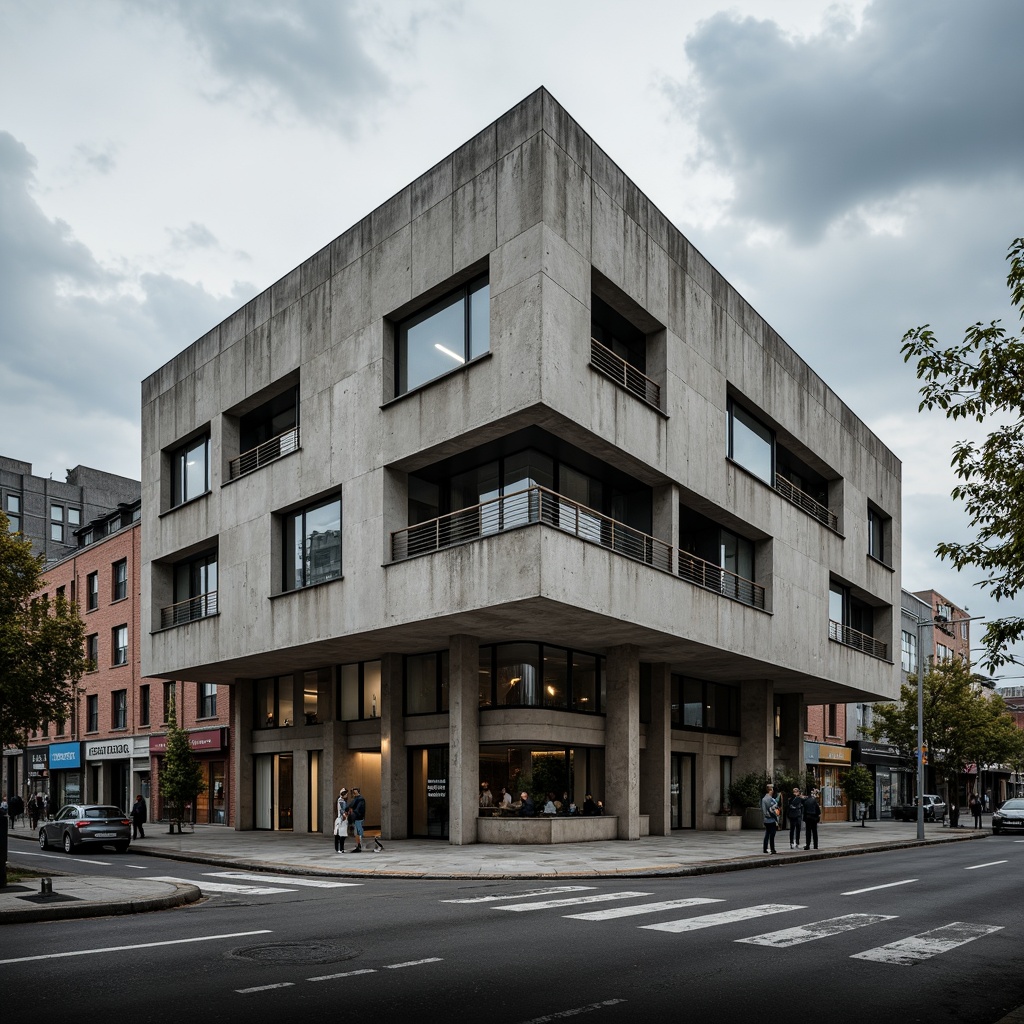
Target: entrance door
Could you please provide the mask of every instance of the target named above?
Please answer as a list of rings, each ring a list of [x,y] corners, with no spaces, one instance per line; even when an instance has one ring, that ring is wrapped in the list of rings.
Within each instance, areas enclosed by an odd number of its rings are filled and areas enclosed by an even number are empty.
[[[672,753],[671,758],[671,776],[670,795],[671,829],[691,829],[695,827],[694,810],[694,793],[695,777],[694,766],[695,754]]]
[[[256,796],[255,811],[255,827],[259,829],[280,830],[293,830],[293,774],[292,769],[293,755],[289,753],[258,755],[255,759]]]
[[[411,748],[409,752],[410,804],[410,814],[409,831],[411,836],[445,839],[449,837],[448,768],[449,750],[448,745],[437,747]]]

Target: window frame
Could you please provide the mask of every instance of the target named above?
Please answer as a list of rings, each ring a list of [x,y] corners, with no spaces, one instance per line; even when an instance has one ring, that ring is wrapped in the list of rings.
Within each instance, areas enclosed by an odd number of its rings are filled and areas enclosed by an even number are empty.
[[[116,602],[127,598],[128,594],[128,574],[127,557],[117,561],[112,564],[112,601]]]
[[[86,634],[85,640],[86,650],[86,658],[88,663],[87,672],[94,672],[98,670],[99,656],[99,645],[98,641],[99,637],[98,633]]]
[[[177,508],[210,493],[212,480],[211,435],[206,431],[179,445],[171,451],[170,460],[171,483],[170,508]],[[204,467],[202,489],[193,494],[188,484],[188,456],[202,447],[203,451]]]
[[[128,727],[128,710],[127,689],[112,690],[111,697],[111,730],[126,730]]]
[[[292,593],[343,578],[342,562],[343,558],[343,506],[341,492],[333,494],[281,515],[281,584],[283,593]],[[337,503],[338,542],[337,573],[315,579],[307,578],[307,546],[309,539],[307,520],[308,516]],[[296,543],[296,521],[301,517],[302,523],[302,583],[295,584],[295,578],[298,568],[295,557]],[[289,571],[292,577],[289,581]]]
[[[86,696],[86,733],[93,733],[99,731],[99,709],[98,704],[99,698],[99,694],[90,694]]]
[[[197,686],[197,718],[202,719],[217,718],[217,684],[200,682]]]
[[[776,473],[776,432],[744,405],[730,396],[727,401],[727,455],[729,460],[773,488],[775,487]],[[758,427],[768,435],[767,439],[763,437],[759,438],[767,444],[769,453],[768,477],[766,477],[757,469],[736,456],[736,448],[735,425],[738,413],[742,427],[755,436],[759,436],[757,431],[751,423]]]
[[[98,609],[99,603],[99,574],[98,570],[86,575],[86,611],[92,611]]]
[[[128,628],[127,624],[121,624],[111,629],[111,649],[112,667],[122,667],[127,665],[129,658],[128,649],[129,645]],[[119,642],[121,638],[121,631],[123,631],[123,645]]]
[[[139,725],[147,727],[150,725],[151,710],[150,705],[151,689],[150,684],[141,684],[139,687],[139,698],[138,702],[139,716]]]

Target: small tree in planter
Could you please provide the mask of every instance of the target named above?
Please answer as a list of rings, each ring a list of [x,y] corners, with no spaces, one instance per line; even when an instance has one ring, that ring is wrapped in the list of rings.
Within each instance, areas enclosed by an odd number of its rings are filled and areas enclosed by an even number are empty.
[[[867,815],[866,806],[874,800],[875,794],[875,782],[870,772],[864,765],[856,764],[849,769],[842,778],[840,785],[850,804],[865,804],[865,810],[861,817],[862,827],[866,827],[866,821]]]
[[[768,772],[750,772],[734,780],[728,791],[728,799],[733,812],[742,813],[744,817],[744,826],[750,828],[761,828],[760,802],[766,791],[766,787],[772,780]],[[753,813],[745,813],[751,809],[756,810],[757,820],[755,821]]]
[[[187,731],[178,727],[176,720],[175,705],[173,697],[168,706],[167,746],[159,776],[159,790],[166,803],[169,825],[169,834],[173,834],[177,823],[177,832],[181,834],[181,823],[185,806],[206,790],[201,767],[190,748]]]

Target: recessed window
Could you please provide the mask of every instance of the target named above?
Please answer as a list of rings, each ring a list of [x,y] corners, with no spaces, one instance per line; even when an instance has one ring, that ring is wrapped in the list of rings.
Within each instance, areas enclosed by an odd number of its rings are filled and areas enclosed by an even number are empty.
[[[64,527],[62,523],[55,522],[51,522],[50,527],[50,534],[51,540],[62,543],[64,538]]]
[[[138,703],[139,711],[139,722],[140,726],[150,726],[150,684],[144,684],[139,687]]]
[[[128,629],[127,625],[121,625],[112,629],[112,665],[119,666],[127,665],[128,661]]]
[[[904,630],[901,634],[901,667],[904,672],[911,673],[916,673],[917,669],[917,638],[915,633]]]
[[[173,453],[171,461],[172,481],[171,506],[175,507],[202,495],[210,490],[210,435],[204,435],[182,446]]]
[[[177,718],[176,699],[176,683],[173,681],[166,681],[163,685],[163,722],[167,724],[172,706],[175,708]]]
[[[443,298],[396,325],[396,394],[403,394],[453,370],[489,350],[489,283],[487,275],[457,289]]]
[[[730,399],[728,405],[728,457],[774,487],[774,468],[773,459],[774,435],[772,431],[744,408]]]
[[[114,601],[122,600],[127,597],[127,560],[123,559],[113,564],[112,571],[113,588],[112,597]]]
[[[98,595],[99,595],[98,572],[94,572],[87,575],[87,610],[95,610],[98,606],[99,600]]]
[[[337,497],[286,515],[283,523],[284,543],[283,589],[287,591],[299,589],[341,577],[341,500]]]
[[[69,526],[76,527],[81,526],[81,513],[79,509],[69,507],[67,510],[67,521]]]
[[[380,717],[381,692],[381,661],[370,661],[358,663],[342,665],[339,670],[337,707],[339,720],[355,720],[376,718]]]
[[[86,732],[97,732],[99,728],[98,695],[94,694],[86,696]]]
[[[87,671],[96,671],[98,667],[99,652],[98,649],[98,634],[91,634],[86,637],[86,657],[88,662]]]
[[[161,624],[163,628],[193,621],[217,614],[218,610],[218,564],[216,552],[208,552],[177,564],[173,567],[173,584],[174,604],[162,609]]]
[[[112,692],[112,704],[111,729],[127,729],[127,690],[122,689]]]
[[[6,498],[6,511],[9,513],[20,514],[21,510],[21,499],[19,495],[13,494],[8,494]]]
[[[868,505],[868,554],[873,558],[888,565],[890,561],[887,537],[891,529],[891,519],[875,507]]]
[[[197,709],[199,718],[209,718],[216,717],[217,713],[217,688],[216,684],[208,683],[198,683],[198,705]]]
[[[405,715],[437,713],[448,710],[448,651],[440,652],[409,656],[404,659],[405,675],[404,685],[405,705]]]
[[[294,708],[294,676],[270,677],[254,680],[254,696],[255,728],[266,728],[289,727],[295,725]]]
[[[64,510],[63,506],[57,505],[50,505],[50,521],[63,523],[64,519]]]

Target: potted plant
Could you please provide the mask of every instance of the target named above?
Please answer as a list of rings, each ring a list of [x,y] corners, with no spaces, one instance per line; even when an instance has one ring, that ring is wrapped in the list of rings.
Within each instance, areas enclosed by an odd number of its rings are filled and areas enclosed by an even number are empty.
[[[763,826],[763,819],[760,807],[760,802],[766,791],[766,787],[772,781],[768,772],[750,772],[734,780],[728,791],[729,804],[733,811],[742,814],[743,828],[760,830]]]

